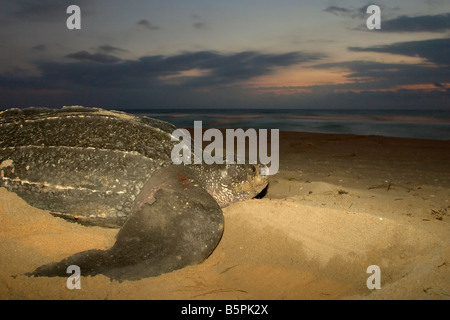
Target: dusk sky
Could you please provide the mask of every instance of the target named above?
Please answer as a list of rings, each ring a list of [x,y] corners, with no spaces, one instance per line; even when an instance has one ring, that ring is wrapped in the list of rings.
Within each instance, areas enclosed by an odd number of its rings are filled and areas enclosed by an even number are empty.
[[[116,0],[48,1],[1,1],[0,24],[0,110],[10,107],[79,105],[121,109],[180,108],[273,108],[351,108],[450,109],[450,0],[355,1],[231,0],[218,1],[144,0],[120,1]],[[365,11],[371,3],[381,7],[381,30],[369,30],[365,24],[369,16]],[[81,10],[81,30],[69,30],[65,24],[69,16],[66,12],[68,5],[78,5]]]

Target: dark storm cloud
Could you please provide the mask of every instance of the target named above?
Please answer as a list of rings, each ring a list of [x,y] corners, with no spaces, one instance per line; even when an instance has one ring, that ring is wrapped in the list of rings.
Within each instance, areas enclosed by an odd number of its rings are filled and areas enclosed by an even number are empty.
[[[73,59],[91,61],[101,63],[115,63],[121,61],[121,59],[109,54],[99,53],[92,54],[86,51],[80,51],[75,53],[69,54],[66,57]]]
[[[197,107],[202,106],[225,107],[233,101],[234,106],[250,105],[254,95],[239,85],[240,81],[263,75],[271,74],[278,68],[314,61],[323,57],[318,54],[307,54],[299,52],[292,52],[281,54],[269,54],[258,52],[240,52],[232,54],[224,54],[213,51],[202,51],[198,52],[188,52],[170,56],[155,55],[143,57],[137,60],[123,60],[116,63],[106,63],[101,59],[96,59],[94,54],[83,52],[71,55],[79,61],[67,62],[40,61],[35,64],[41,75],[17,77],[14,73],[0,74],[0,92],[10,92],[9,97],[5,96],[4,104],[25,105],[29,104],[42,105],[51,104],[55,106],[63,104],[108,105],[142,106],[177,107]],[[185,76],[182,71],[200,70],[199,76]]]
[[[204,71],[203,75],[179,78],[178,86],[191,87],[207,87],[217,85],[226,85],[255,77],[272,73],[278,67],[284,67],[304,62],[313,61],[319,59],[319,55],[307,54],[296,52],[281,54],[265,54],[257,52],[243,52],[232,54],[222,54],[212,51],[190,52],[172,56],[146,56],[136,60],[121,60],[114,56],[99,53],[93,54],[86,51],[82,51],[66,56],[81,61],[70,63],[42,62],[36,64],[41,73],[41,77],[46,83],[56,85],[73,83],[81,86],[98,87],[145,87],[149,85],[165,85],[164,76],[176,76],[181,72],[195,69]]]
[[[450,13],[441,14],[435,15],[425,15],[413,17],[407,16],[405,15],[390,19],[386,19],[386,13],[381,7],[381,14],[382,18],[381,25],[381,32],[431,32],[442,33],[447,32],[450,28]],[[367,30],[366,24],[363,24],[354,29],[363,31]],[[361,10],[365,10],[364,6]],[[360,11],[361,15],[362,17],[362,11]]]
[[[114,63],[104,63],[103,59],[94,58],[95,54],[84,52],[72,54],[72,58],[79,59],[74,62],[39,61],[34,64],[40,73],[39,76],[23,74],[19,77],[16,73],[0,74],[0,91],[3,95],[2,104],[15,106],[40,105],[55,106],[75,104],[98,106],[153,107],[172,107],[176,108],[197,107],[208,107],[251,106],[256,95],[238,85],[240,81],[274,72],[277,68],[286,67],[304,62],[316,61],[323,56],[296,52],[280,54],[267,54],[259,52],[240,52],[232,54],[224,54],[213,51],[201,51],[199,52],[189,52],[168,56],[158,55],[141,57],[137,60],[124,60]],[[200,70],[198,76],[185,76],[182,71]]]
[[[426,15],[413,17],[405,16],[400,16],[396,18],[382,21],[382,30],[386,32],[445,32],[450,29],[450,12],[445,14],[433,15]]]
[[[157,26],[152,24],[151,22],[145,19],[143,19],[139,21],[138,20],[137,24],[146,28],[150,30],[158,30],[161,28]]]
[[[450,67],[446,67],[436,68],[422,65],[410,64],[406,64],[384,63],[368,61],[352,61],[346,62],[323,64],[315,66],[315,68],[323,69],[342,68],[351,71],[346,77],[354,82],[346,84],[334,86],[338,89],[377,89],[394,87],[404,85],[416,84],[433,83],[450,82]]]
[[[223,54],[212,51],[200,51],[168,56],[157,55],[143,57],[137,60],[123,60],[114,64],[108,64],[91,61],[81,61],[61,63],[51,62],[40,62],[35,65],[41,71],[41,76],[30,76],[25,73],[18,76],[16,72],[0,75],[0,93],[12,92],[2,100],[4,105],[19,106],[39,105],[56,106],[75,104],[93,106],[131,108],[218,108],[240,107],[285,108],[304,106],[315,108],[378,108],[443,107],[448,106],[448,91],[443,90],[443,84],[449,82],[450,67],[433,68],[426,65],[391,64],[367,61],[355,61],[315,65],[319,69],[346,68],[351,83],[309,86],[311,93],[305,93],[282,96],[266,93],[255,94],[255,89],[249,89],[239,85],[240,80],[272,73],[276,68],[285,67],[304,62],[319,61],[321,55],[306,55],[299,52],[280,54],[265,54],[258,52],[241,52],[233,54]],[[394,88],[403,85],[423,83],[435,84],[436,90],[424,92],[419,90],[373,91],[379,89]],[[198,76],[179,76],[182,71],[195,69],[201,70]]]
[[[284,67],[303,62],[318,60],[321,56],[317,54],[305,54],[297,52],[293,52],[284,54],[264,54],[250,51],[227,55],[222,55],[212,52],[199,52],[191,54],[182,55],[169,59],[169,61],[182,61],[185,68],[192,69],[193,68],[210,71],[207,75],[200,77],[193,77],[186,82],[187,85],[198,86],[223,85],[264,75],[269,74],[277,67]]]
[[[450,38],[445,38],[443,39],[435,39],[427,40],[396,43],[389,45],[362,48],[364,47],[350,47],[349,51],[366,52],[375,52],[390,53],[411,56],[418,56],[435,63],[450,66]]]

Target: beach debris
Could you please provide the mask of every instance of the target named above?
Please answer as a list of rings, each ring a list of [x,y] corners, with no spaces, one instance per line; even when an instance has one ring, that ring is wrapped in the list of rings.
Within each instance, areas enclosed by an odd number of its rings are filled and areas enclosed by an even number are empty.
[[[448,215],[447,212],[447,208],[442,208],[444,209],[439,209],[437,210],[431,209],[431,216],[437,220],[443,220],[443,217]]]
[[[392,184],[391,180],[387,180],[386,179],[385,184],[382,184],[374,186],[368,187],[369,190],[374,189],[381,189],[386,188],[386,189],[388,192],[391,188],[393,184]]]

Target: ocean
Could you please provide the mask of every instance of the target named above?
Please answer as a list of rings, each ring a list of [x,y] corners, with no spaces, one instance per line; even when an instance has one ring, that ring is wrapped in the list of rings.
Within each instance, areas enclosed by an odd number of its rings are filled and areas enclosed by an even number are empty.
[[[374,135],[392,137],[400,137],[445,140],[450,140],[450,111],[440,110],[342,110],[272,109],[211,109],[207,110],[203,109],[186,110],[176,109],[159,109],[155,110],[125,110],[138,115],[143,115],[171,122],[180,128],[190,128],[194,126],[194,121],[202,121],[203,128],[231,128],[278,129],[282,131],[291,131],[321,133],[330,133],[364,135]]]

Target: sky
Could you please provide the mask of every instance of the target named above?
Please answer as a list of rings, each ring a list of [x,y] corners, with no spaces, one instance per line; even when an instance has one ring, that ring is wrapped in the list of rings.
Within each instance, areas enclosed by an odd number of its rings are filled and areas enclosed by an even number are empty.
[[[409,109],[450,109],[450,0],[347,1],[251,0],[133,0],[129,1],[107,0],[60,1],[0,0],[0,110],[11,107],[81,105],[117,109],[185,109],[282,108]],[[368,30],[366,22],[372,14],[365,12],[372,3],[380,8],[381,29]],[[77,5],[80,9],[80,29],[68,29],[66,23],[72,14],[66,12],[69,5]]]

